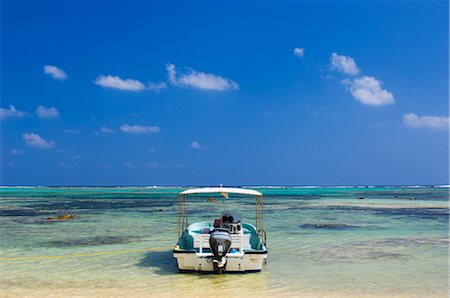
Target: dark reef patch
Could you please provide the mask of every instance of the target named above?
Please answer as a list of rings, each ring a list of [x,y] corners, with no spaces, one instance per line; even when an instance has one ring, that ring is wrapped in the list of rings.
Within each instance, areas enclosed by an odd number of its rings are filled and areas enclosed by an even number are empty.
[[[0,210],[0,216],[9,217],[15,217],[30,216],[34,216],[40,215],[44,214],[39,212],[41,211],[35,209],[29,208],[3,208],[1,209]]]
[[[72,200],[70,201],[51,201],[44,203],[31,204],[26,206],[26,207],[34,209],[55,210],[66,210],[81,209],[102,210],[125,209],[154,208],[161,209],[161,207],[167,207],[174,206],[175,202],[169,202],[150,200],[116,200],[118,201],[110,200]]]
[[[346,261],[363,260],[404,260],[412,258],[410,255],[406,254],[390,252],[385,251],[380,248],[376,248],[368,246],[335,246],[325,250],[312,251],[307,254],[306,257],[317,260],[322,261],[325,259],[330,259]]]
[[[384,239],[379,239],[367,242],[358,242],[353,244],[356,246],[361,246],[363,245],[373,247],[398,247],[421,246],[447,246],[450,242],[448,238],[382,238]]]
[[[363,227],[361,226],[344,224],[340,223],[316,223],[314,224],[309,223],[305,224],[299,225],[300,228],[309,229],[317,229],[336,230],[343,230],[361,228]]]
[[[93,237],[73,239],[57,240],[45,242],[41,245],[48,247],[63,247],[84,246],[95,246],[117,244],[121,244],[135,242],[139,241],[143,237],[133,236],[96,236]]]
[[[400,208],[390,207],[386,208],[380,207],[356,206],[344,206],[340,205],[336,206],[319,206],[304,205],[300,206],[293,206],[288,208],[289,211],[304,211],[308,210],[329,211],[337,211],[357,213],[365,213],[363,214],[371,213],[376,215],[387,216],[402,216],[413,217],[423,219],[448,220],[450,212],[448,208],[432,208],[428,207],[422,208]],[[269,209],[264,211],[270,213],[272,212],[270,211],[279,212],[279,210],[272,210]]]

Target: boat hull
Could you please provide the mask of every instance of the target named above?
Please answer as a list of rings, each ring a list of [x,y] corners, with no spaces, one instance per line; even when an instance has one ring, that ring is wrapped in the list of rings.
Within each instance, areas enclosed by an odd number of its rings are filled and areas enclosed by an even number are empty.
[[[227,257],[226,272],[248,272],[261,271],[267,259],[267,251],[254,251],[250,252],[245,252],[242,254],[228,254]],[[211,258],[212,254],[198,254],[194,251],[185,251],[175,248],[173,251],[173,257],[177,259],[178,267],[180,271],[214,272],[213,262]]]

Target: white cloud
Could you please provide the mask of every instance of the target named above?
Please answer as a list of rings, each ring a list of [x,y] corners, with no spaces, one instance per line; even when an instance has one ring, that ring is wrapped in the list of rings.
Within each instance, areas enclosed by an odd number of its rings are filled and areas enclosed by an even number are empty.
[[[45,65],[44,67],[44,71],[45,73],[50,75],[53,79],[60,80],[66,80],[68,77],[65,71],[55,66],[49,65]]]
[[[448,128],[449,126],[449,117],[441,116],[417,116],[416,114],[412,113],[408,113],[403,115],[403,125],[413,128],[429,128],[433,129]]]
[[[147,88],[148,90],[152,90],[158,92],[161,90],[165,89],[167,88],[167,84],[164,82],[149,82]]]
[[[47,108],[43,106],[38,106],[35,112],[38,117],[38,118],[45,119],[51,119],[58,118],[60,115],[58,111],[55,107],[51,107]]]
[[[95,84],[106,88],[110,88],[129,91],[133,91],[137,92],[145,89],[145,86],[140,81],[132,79],[121,79],[120,77],[116,76],[106,75],[108,76],[101,75],[95,80]]]
[[[26,116],[26,112],[23,112],[18,110],[12,105],[10,105],[8,109],[2,108],[0,108],[0,119],[15,118],[22,118]]]
[[[177,82],[176,77],[176,70],[175,65],[168,63],[170,64],[166,64],[166,69],[168,73],[168,78],[171,83],[175,85],[176,85]]]
[[[366,76],[362,76],[353,80],[344,80],[343,83],[348,86],[349,91],[350,91],[354,98],[364,104],[377,106],[394,104],[395,100],[393,94],[390,92],[381,88],[382,83],[373,77]]]
[[[359,73],[360,71],[359,67],[356,64],[353,58],[348,56],[343,55],[339,55],[335,53],[332,53],[332,55],[330,59],[331,61],[331,68],[350,75],[355,75]]]
[[[196,149],[203,149],[204,147],[200,145],[197,141],[193,141],[192,143],[191,141],[190,147]]]
[[[293,54],[294,52],[294,55],[299,57],[301,58],[305,57],[304,56],[305,49],[303,48],[295,48]]]
[[[174,64],[167,64],[166,67],[168,75],[169,82],[175,86],[184,87],[191,87],[196,89],[207,90],[225,91],[226,90],[235,90],[240,89],[238,85],[235,81],[212,74],[202,72],[198,72],[190,68],[187,73],[181,73],[177,74],[177,70]]]
[[[54,147],[54,142],[52,141],[47,141],[42,138],[37,134],[31,133],[23,133],[22,136],[23,139],[26,144],[32,147],[44,149],[50,148]]]
[[[116,132],[114,130],[105,126],[101,126],[103,127],[100,127],[99,132],[104,134],[108,134]]]
[[[121,131],[127,133],[135,134],[152,133],[158,133],[160,130],[160,128],[156,126],[149,126],[131,125],[125,124],[120,127],[120,129]]]

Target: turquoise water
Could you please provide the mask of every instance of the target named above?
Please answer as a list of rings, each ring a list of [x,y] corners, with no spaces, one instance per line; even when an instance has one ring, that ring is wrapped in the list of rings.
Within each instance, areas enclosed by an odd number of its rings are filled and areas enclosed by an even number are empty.
[[[179,274],[170,250],[177,241],[177,194],[184,188],[0,188],[0,297],[32,296],[39,297],[134,296],[138,297],[222,295],[255,296],[342,297],[448,297],[449,188],[411,187],[368,188],[257,188],[264,194],[265,220],[269,253],[268,262],[263,272],[250,274],[233,274],[220,276],[208,274]],[[218,197],[214,204],[201,197],[189,204],[190,222],[215,219],[223,209],[239,210],[245,222],[255,223],[255,203],[253,199],[239,198],[227,200]],[[47,217],[56,217],[60,213],[73,214],[76,218],[71,221],[48,221]]]

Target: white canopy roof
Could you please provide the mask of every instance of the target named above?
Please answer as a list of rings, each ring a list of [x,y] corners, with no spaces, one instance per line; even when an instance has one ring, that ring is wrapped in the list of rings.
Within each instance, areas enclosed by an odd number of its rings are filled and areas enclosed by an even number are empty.
[[[237,188],[223,187],[206,187],[202,188],[190,189],[184,191],[179,194],[182,195],[199,194],[212,193],[227,193],[238,194],[247,195],[262,196],[262,193],[258,191],[250,189]]]

